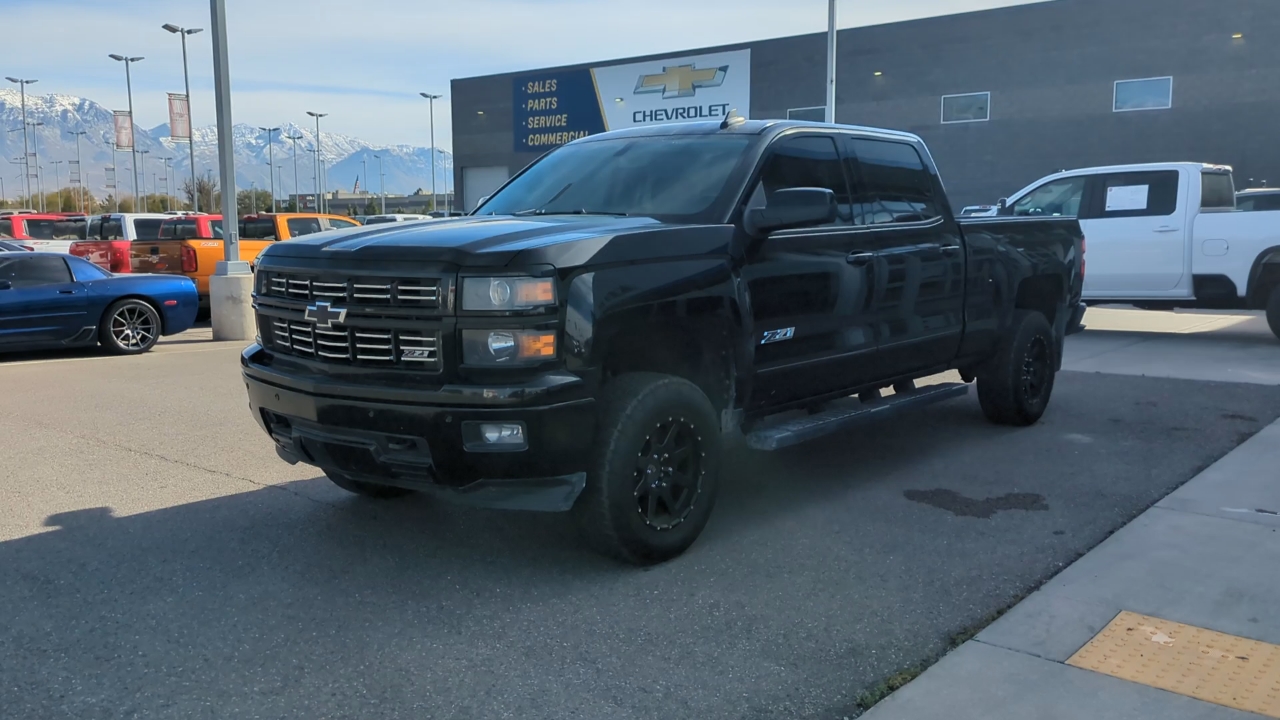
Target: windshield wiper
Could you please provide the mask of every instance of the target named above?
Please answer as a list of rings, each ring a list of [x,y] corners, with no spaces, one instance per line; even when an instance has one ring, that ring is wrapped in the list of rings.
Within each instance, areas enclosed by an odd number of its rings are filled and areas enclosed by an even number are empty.
[[[556,215],[588,215],[622,217],[628,217],[629,213],[605,211],[596,211],[583,209],[563,210],[548,210],[544,208],[532,208],[511,213],[514,216],[533,216]]]

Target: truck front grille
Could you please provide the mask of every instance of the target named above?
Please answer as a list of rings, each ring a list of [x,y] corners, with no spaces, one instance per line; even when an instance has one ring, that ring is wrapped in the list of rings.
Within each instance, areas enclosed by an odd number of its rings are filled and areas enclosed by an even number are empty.
[[[417,330],[383,329],[338,326],[318,327],[312,322],[270,317],[269,343],[274,350],[301,357],[315,359],[323,362],[405,368],[421,371],[437,371],[441,369],[440,340],[439,333]]]
[[[431,309],[439,309],[442,305],[442,281],[438,278],[363,278],[335,279],[314,277],[293,273],[269,272],[262,282],[261,291],[265,296],[300,301],[343,301],[366,306],[392,306]]]

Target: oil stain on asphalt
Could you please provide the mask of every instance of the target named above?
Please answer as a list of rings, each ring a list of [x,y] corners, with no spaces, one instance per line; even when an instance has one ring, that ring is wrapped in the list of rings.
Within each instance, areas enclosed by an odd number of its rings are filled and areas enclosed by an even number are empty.
[[[1049,506],[1042,495],[1030,493],[1014,493],[980,500],[966,497],[954,491],[945,489],[936,489],[927,491],[908,490],[903,493],[906,499],[950,512],[957,516],[989,519],[998,512],[1015,510],[1044,512],[1049,510]]]

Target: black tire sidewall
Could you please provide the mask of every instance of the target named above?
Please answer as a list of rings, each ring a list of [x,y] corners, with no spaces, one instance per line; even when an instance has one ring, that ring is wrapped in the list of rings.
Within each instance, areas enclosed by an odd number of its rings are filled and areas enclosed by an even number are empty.
[[[1271,290],[1265,309],[1266,318],[1269,326],[1275,336],[1280,340],[1280,285]]]
[[[997,352],[986,372],[979,376],[979,400],[989,419],[1002,424],[1029,425],[1039,420],[1047,409],[1055,384],[1057,343],[1053,331],[1046,318],[1040,313],[1032,311],[1018,311],[1014,316],[1010,334]],[[1038,398],[1027,397],[1021,375],[1023,363],[1032,344],[1039,337],[1045,342],[1050,366],[1048,376]]]
[[[575,508],[595,515],[594,521],[607,523],[605,538],[592,538],[597,543],[604,542],[612,546],[598,549],[633,563],[646,564],[672,559],[689,548],[705,528],[713,509],[718,490],[721,439],[718,420],[710,402],[698,387],[685,380],[668,376],[646,374],[629,377],[606,394],[599,430],[597,449],[584,498]],[[669,418],[683,419],[693,427],[701,455],[701,477],[693,508],[683,522],[669,529],[656,529],[646,524],[638,509],[634,494],[636,485],[636,459],[649,435],[657,425]]]
[[[145,301],[133,299],[125,299],[113,303],[104,314],[99,329],[99,340],[112,354],[127,355],[140,354],[150,351],[157,344],[162,332],[162,320],[159,313],[155,308]],[[143,308],[151,315],[155,325],[155,335],[149,344],[141,348],[129,348],[121,345],[112,332],[111,326],[113,318],[123,309],[132,306]]]

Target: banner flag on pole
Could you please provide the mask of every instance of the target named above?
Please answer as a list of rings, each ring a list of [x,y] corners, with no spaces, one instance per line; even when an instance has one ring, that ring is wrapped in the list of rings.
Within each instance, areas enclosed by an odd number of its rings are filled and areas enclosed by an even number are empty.
[[[114,111],[115,133],[115,142],[116,150],[121,151],[129,151],[133,149],[132,117],[128,111]]]
[[[184,94],[168,93],[170,138],[176,141],[191,142],[191,122],[189,112],[189,98]]]

